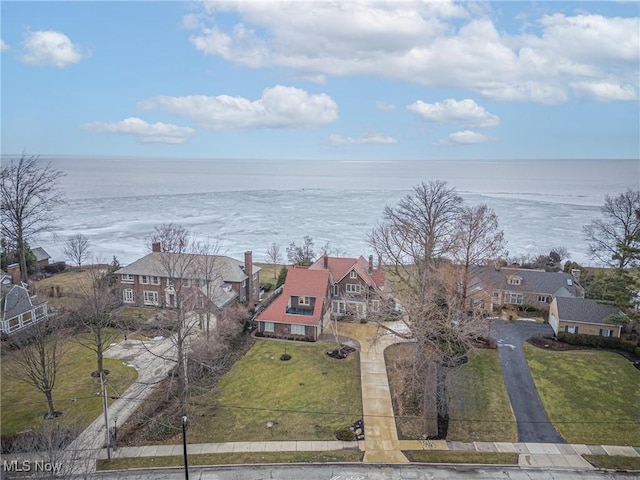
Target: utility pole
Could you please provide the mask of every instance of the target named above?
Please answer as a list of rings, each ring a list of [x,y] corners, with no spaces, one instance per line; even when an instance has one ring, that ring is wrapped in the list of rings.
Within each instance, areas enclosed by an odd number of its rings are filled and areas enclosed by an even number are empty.
[[[184,460],[185,476],[185,480],[189,480],[188,469],[187,445],[186,436],[186,427],[188,423],[188,418],[185,414],[181,417],[182,423],[182,428],[183,450]]]
[[[106,435],[106,439],[107,457],[110,462],[111,459],[111,447],[109,426],[108,417],[108,405],[106,393],[106,388],[105,375],[104,370],[101,370],[100,373],[101,384],[103,401],[103,406],[105,425]]]

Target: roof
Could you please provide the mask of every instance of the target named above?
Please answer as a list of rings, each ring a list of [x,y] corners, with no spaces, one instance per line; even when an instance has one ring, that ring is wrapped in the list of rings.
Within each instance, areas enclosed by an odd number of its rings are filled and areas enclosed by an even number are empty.
[[[51,257],[42,247],[38,247],[33,249],[32,250],[32,251],[36,258],[37,263],[38,262],[50,259]]]
[[[369,269],[369,262],[362,255],[358,258],[336,257],[327,256],[328,269],[334,283],[340,282],[347,274],[354,270],[365,283],[376,290],[382,290],[385,282],[385,272],[380,269]],[[324,255],[308,268],[312,270],[325,270],[324,265]]]
[[[1,285],[2,297],[1,305],[2,311],[2,319],[7,320],[29,311],[33,308],[33,304],[31,298],[27,289],[19,285],[14,285]]]
[[[288,271],[283,290],[279,297],[264,310],[256,319],[258,321],[272,321],[278,323],[309,325],[320,325],[322,321],[323,306],[325,297],[329,286],[329,271],[324,269],[320,270],[313,270],[309,268],[291,268]],[[315,297],[315,305],[312,315],[298,315],[286,313],[289,300],[291,296],[302,296],[300,295]]]
[[[216,277],[220,277],[224,282],[237,283],[242,282],[248,278],[244,270],[244,262],[226,256],[170,253],[162,252],[152,252],[138,260],[116,271],[115,274],[146,275],[165,278],[169,276],[167,272],[167,261],[172,262],[181,273],[180,278],[201,279],[206,276],[202,273],[208,265]],[[252,270],[254,274],[260,271],[260,267],[253,263]]]
[[[601,304],[591,299],[563,297],[559,297],[554,300],[557,302],[559,319],[563,321],[571,321],[596,324],[606,324],[605,319],[610,316],[622,313],[615,306]]]
[[[556,296],[578,296],[582,295],[582,289],[575,282],[571,274],[563,272],[547,272],[543,270],[537,270],[517,268],[498,268],[491,266],[476,267],[470,268],[474,277],[469,286],[469,292],[479,288],[486,291],[497,290],[506,290],[516,292],[542,294]],[[521,278],[521,283],[517,285],[508,283],[508,277],[517,276]]]

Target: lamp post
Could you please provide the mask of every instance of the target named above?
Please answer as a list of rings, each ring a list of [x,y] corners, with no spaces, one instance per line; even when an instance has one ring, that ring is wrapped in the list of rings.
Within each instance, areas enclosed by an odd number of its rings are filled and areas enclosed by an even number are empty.
[[[185,476],[185,480],[189,480],[188,469],[187,446],[186,435],[186,427],[188,423],[188,418],[185,414],[181,417],[182,423],[182,428],[183,450],[184,460]]]
[[[115,451],[117,448],[117,421],[118,417],[116,415],[114,418],[114,422],[113,441],[113,450]]]

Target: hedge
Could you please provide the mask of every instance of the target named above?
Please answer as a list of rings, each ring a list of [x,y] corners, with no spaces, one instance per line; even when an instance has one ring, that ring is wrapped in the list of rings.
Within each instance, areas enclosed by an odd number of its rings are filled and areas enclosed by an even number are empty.
[[[584,346],[607,349],[622,350],[632,353],[636,353],[636,344],[618,337],[606,337],[593,335],[579,334],[573,334],[565,332],[559,332],[557,335],[558,340],[573,345]]]

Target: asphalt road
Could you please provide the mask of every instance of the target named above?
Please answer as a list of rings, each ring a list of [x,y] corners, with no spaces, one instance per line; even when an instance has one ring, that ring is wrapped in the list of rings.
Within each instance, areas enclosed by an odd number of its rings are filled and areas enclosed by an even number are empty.
[[[587,471],[564,469],[553,470],[543,469],[524,469],[517,467],[434,466],[428,465],[366,465],[342,464],[322,465],[249,466],[189,468],[189,480],[377,480],[442,480],[446,479],[481,480],[489,479],[494,480],[591,480],[638,479],[637,475],[632,473],[603,472],[591,470]],[[185,478],[183,469],[159,469],[97,473],[93,478],[107,480],[181,480]]]
[[[541,401],[534,383],[524,354],[523,343],[528,339],[537,335],[552,335],[553,331],[550,325],[524,321],[509,322],[502,320],[495,320],[492,326],[492,336],[498,341],[498,348],[499,358],[507,391],[517,423],[518,442],[547,443],[566,443],[562,436],[558,433],[549,420]]]

